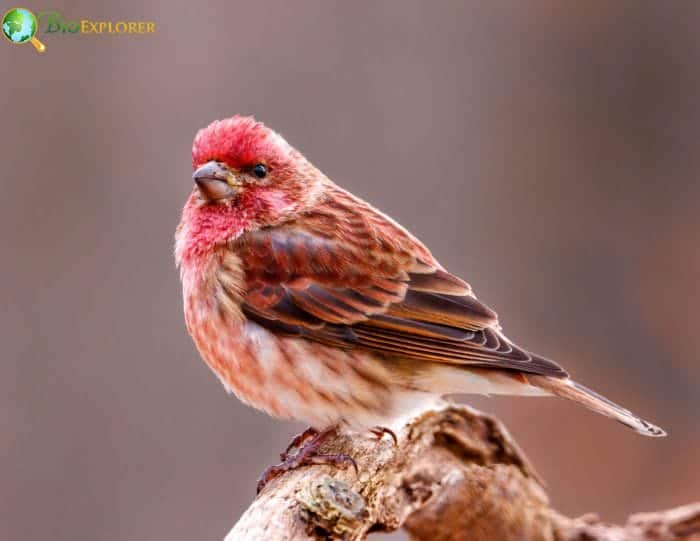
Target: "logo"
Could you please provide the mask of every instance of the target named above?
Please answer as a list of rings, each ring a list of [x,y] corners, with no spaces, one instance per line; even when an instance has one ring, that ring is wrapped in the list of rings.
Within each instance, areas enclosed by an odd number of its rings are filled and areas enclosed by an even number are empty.
[[[17,7],[6,12],[2,19],[2,32],[9,41],[14,44],[22,44],[30,42],[38,52],[43,53],[46,49],[45,45],[35,36],[41,28],[42,34],[67,35],[85,34],[92,35],[128,35],[153,34],[156,30],[155,22],[149,21],[114,21],[83,19],[79,20],[66,20],[59,11],[44,11],[38,12],[38,17],[31,11],[25,8]]]
[[[22,44],[30,42],[40,54],[46,51],[46,47],[40,40],[35,37],[38,27],[37,17],[31,11],[24,8],[13,8],[6,12],[2,19],[2,32],[9,41],[14,44]]]

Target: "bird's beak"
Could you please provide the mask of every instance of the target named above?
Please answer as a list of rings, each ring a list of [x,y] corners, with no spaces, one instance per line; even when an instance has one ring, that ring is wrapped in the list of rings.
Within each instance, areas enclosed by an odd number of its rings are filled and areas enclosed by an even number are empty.
[[[241,186],[233,172],[224,164],[214,161],[210,161],[199,167],[193,174],[193,179],[197,186],[202,196],[209,201],[218,201],[232,198],[239,192]]]

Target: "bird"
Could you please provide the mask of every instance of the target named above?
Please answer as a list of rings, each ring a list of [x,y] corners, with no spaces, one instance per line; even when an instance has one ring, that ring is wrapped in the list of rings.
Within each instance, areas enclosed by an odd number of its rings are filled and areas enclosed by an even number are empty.
[[[274,417],[305,422],[311,427],[295,441],[296,455],[282,454],[283,462],[264,474],[260,488],[280,471],[325,459],[318,447],[335,430],[391,432],[397,421],[429,407],[445,395],[460,394],[555,396],[568,399],[619,422],[645,436],[665,436],[665,431],[573,380],[560,364],[522,348],[505,336],[496,312],[477,298],[468,282],[447,271],[419,239],[390,217],[332,181],[279,134],[251,116],[235,116],[213,122],[196,133],[192,148],[193,186],[175,233],[175,257],[182,283],[185,323],[200,355],[226,389],[243,402]],[[329,461],[352,462],[351,457],[326,456]]]

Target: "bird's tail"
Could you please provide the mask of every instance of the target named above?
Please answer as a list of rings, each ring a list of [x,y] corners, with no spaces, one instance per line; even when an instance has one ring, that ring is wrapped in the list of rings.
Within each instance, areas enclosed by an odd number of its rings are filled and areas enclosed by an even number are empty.
[[[631,412],[589,389],[567,378],[560,378],[528,374],[527,378],[534,385],[554,395],[568,399],[578,403],[593,411],[613,419],[633,429],[643,435],[653,437],[661,437],[666,436],[666,431],[638,417]]]

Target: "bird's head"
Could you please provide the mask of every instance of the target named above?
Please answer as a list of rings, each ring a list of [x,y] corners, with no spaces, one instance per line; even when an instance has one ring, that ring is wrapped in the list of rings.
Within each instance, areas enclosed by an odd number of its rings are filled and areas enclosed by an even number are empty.
[[[281,136],[252,117],[235,116],[224,120],[215,121],[198,132],[193,142],[192,155],[194,188],[185,206],[176,238],[176,254],[179,260],[188,252],[202,253],[234,239],[243,232],[278,224],[288,220],[314,203],[327,179]]]

